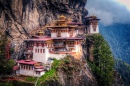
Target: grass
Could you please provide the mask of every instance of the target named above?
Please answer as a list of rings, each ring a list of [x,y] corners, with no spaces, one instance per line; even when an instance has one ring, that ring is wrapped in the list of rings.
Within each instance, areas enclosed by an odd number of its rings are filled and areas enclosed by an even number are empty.
[[[26,81],[33,82],[35,82],[37,79],[37,77],[35,77],[27,76],[26,79]]]

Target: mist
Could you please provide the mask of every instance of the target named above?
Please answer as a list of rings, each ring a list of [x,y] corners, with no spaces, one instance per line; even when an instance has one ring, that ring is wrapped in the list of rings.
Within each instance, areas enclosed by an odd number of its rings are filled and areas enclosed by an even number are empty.
[[[87,9],[89,13],[89,17],[90,15],[94,15],[101,19],[101,20],[100,22],[104,25],[106,26],[111,25],[116,23],[125,24],[130,24],[130,10],[128,10],[126,6],[120,3],[116,0],[88,0],[86,5],[86,9]]]

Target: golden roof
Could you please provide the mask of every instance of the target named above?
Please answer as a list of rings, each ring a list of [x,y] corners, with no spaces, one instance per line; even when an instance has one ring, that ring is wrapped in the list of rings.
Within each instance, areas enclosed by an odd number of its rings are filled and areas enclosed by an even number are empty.
[[[62,14],[63,15],[59,16],[59,18],[60,20],[65,19],[67,18]]]
[[[38,30],[38,33],[42,33],[44,32],[40,30],[39,32]]]
[[[94,14],[90,17],[96,18],[96,16]]]

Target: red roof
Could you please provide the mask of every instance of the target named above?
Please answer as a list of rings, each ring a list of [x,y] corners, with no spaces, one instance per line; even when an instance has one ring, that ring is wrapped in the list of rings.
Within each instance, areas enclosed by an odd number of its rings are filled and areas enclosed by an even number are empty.
[[[35,69],[35,71],[38,71],[41,72],[45,70],[41,69]]]
[[[19,68],[19,66],[15,66],[14,65],[13,70],[18,70]]]
[[[42,36],[39,36],[35,35],[31,37],[36,38],[49,38],[51,37],[46,35]]]
[[[36,69],[43,69],[45,67],[41,66],[35,66]]]
[[[78,40],[82,40],[84,38],[74,37],[54,37],[51,39],[64,39],[73,40],[77,39]]]
[[[27,39],[24,41],[45,41],[52,40],[52,38],[41,38],[37,39]]]
[[[20,60],[18,61],[17,62],[17,63],[24,64],[32,65],[38,63],[34,61],[24,60]]]

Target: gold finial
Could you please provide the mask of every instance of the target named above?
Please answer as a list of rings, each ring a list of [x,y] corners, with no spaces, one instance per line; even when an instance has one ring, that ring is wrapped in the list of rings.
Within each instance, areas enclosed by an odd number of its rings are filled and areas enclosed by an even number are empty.
[[[95,18],[97,17],[93,14],[92,17]]]
[[[60,21],[61,20],[65,20],[67,18],[62,14],[63,15],[59,16]]]
[[[41,36],[45,33],[41,30],[39,30],[38,33],[39,36]]]

